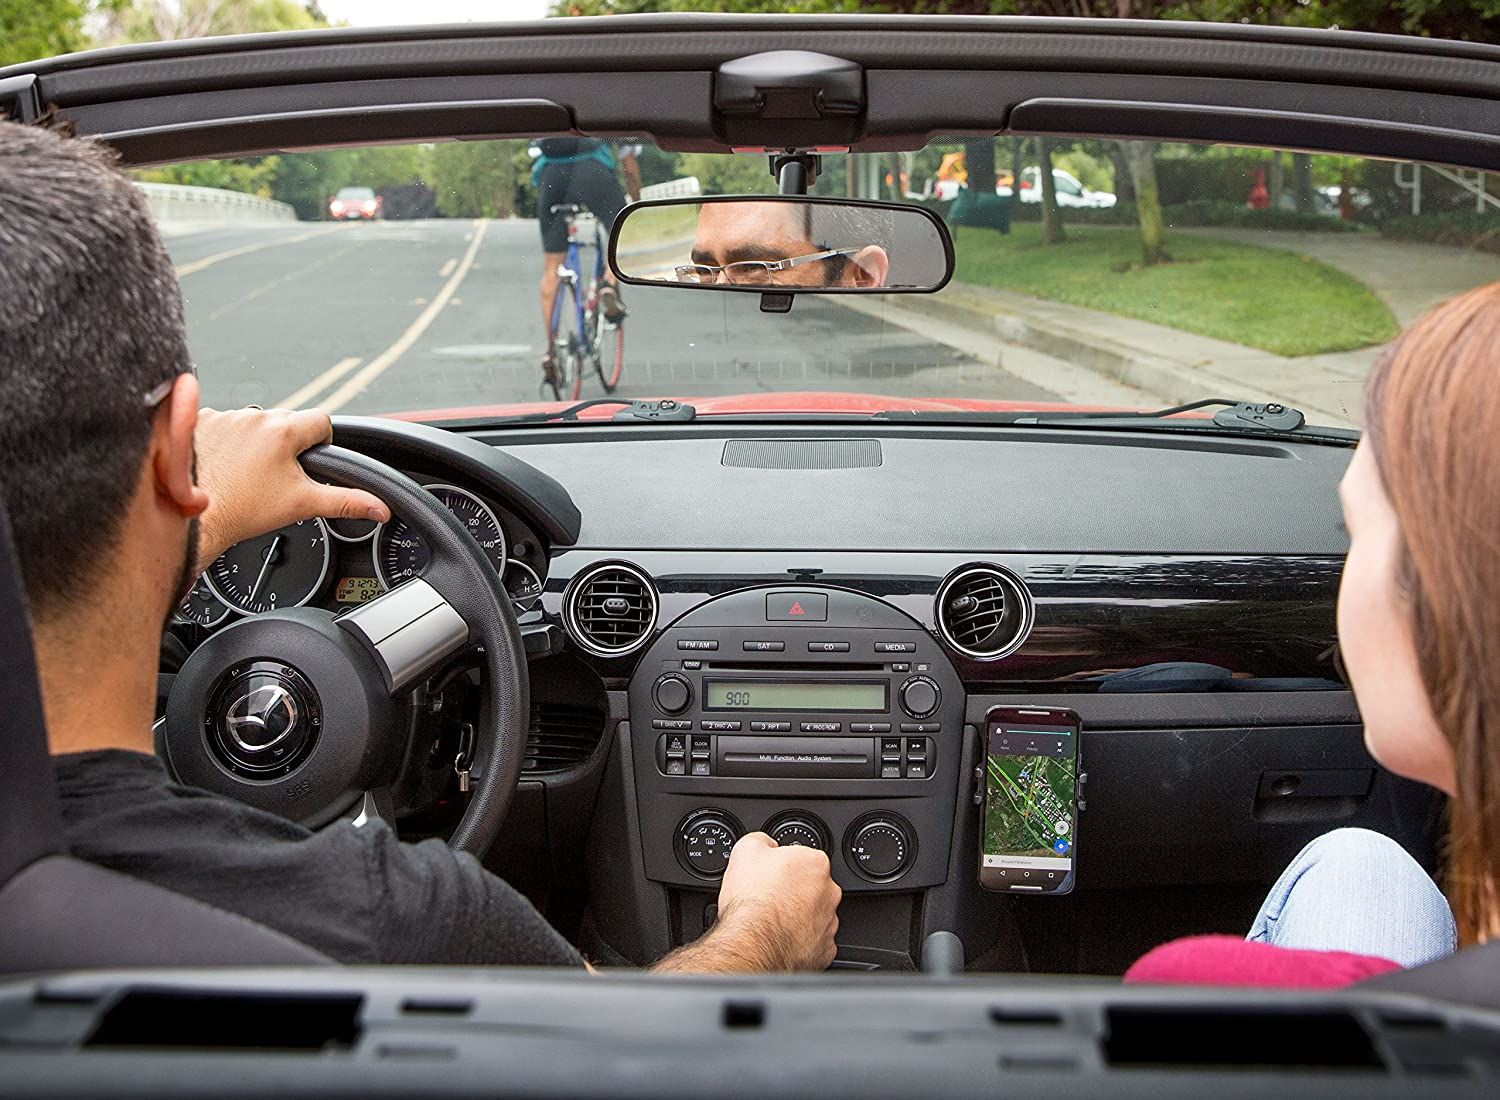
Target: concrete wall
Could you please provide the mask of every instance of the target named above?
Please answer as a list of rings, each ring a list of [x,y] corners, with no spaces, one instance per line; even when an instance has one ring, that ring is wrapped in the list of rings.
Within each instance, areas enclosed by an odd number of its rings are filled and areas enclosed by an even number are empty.
[[[226,225],[261,224],[288,224],[297,221],[294,209],[288,204],[243,193],[215,188],[149,183],[138,183],[163,234],[170,235]]]

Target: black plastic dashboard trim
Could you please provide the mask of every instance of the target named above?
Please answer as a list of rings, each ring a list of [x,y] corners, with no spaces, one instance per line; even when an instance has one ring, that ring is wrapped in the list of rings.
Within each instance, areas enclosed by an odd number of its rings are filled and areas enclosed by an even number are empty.
[[[467,476],[494,493],[518,515],[541,530],[554,546],[570,546],[577,542],[583,518],[565,487],[557,480],[497,446],[489,446],[470,437],[421,424],[385,418],[337,416],[333,418],[334,442],[401,467],[414,462],[443,471],[454,471]]]

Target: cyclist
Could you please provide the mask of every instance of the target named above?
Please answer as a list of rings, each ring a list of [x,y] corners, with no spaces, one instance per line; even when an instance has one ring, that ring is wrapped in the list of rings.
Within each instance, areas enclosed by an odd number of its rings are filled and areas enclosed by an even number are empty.
[[[539,139],[534,144],[541,152],[533,167],[532,179],[536,189],[538,213],[544,255],[540,289],[544,333],[549,331],[559,283],[557,272],[567,250],[567,217],[551,211],[554,206],[576,204],[585,206],[598,219],[606,233],[626,203],[626,188],[632,202],[640,198],[639,145],[614,145],[601,139],[567,137]],[[626,314],[611,272],[606,271],[599,295],[601,309],[610,323],[620,323]],[[550,343],[543,355],[544,380],[549,385],[558,380]],[[625,190],[621,187],[616,168],[625,176]]]

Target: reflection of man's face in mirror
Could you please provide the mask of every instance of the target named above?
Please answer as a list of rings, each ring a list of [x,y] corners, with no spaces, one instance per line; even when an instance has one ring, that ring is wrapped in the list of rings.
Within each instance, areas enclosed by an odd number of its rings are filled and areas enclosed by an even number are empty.
[[[823,287],[880,287],[886,284],[890,262],[885,247],[868,232],[861,234],[859,218],[837,207],[787,202],[721,202],[701,205],[691,260],[702,268],[693,279],[700,282],[752,285]]]

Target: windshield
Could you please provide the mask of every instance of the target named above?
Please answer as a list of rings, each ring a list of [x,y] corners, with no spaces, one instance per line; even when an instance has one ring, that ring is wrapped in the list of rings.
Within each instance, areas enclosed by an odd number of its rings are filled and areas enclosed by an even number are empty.
[[[764,155],[673,153],[639,141],[564,138],[348,148],[166,166],[135,173],[149,191],[184,289],[191,342],[209,403],[279,405],[432,419],[505,415],[539,400],[605,397],[691,399],[705,412],[788,412],[813,416],[884,411],[1151,408],[1212,397],[1285,402],[1324,426],[1358,425],[1362,381],[1384,345],[1431,304],[1500,277],[1500,199],[1486,176],[1447,167],[1241,147],[1008,137],[935,141],[916,153],[824,155],[813,194],[915,203],[937,212],[953,232],[955,279],[937,294],[799,296],[788,314],[762,313],[759,295],[607,284],[594,246],[625,199],[775,192]],[[166,184],[218,189],[191,204]],[[838,264],[843,258],[804,250],[796,264]],[[680,236],[693,237],[692,208],[684,208]],[[547,369],[561,377],[556,390],[543,385]]]

